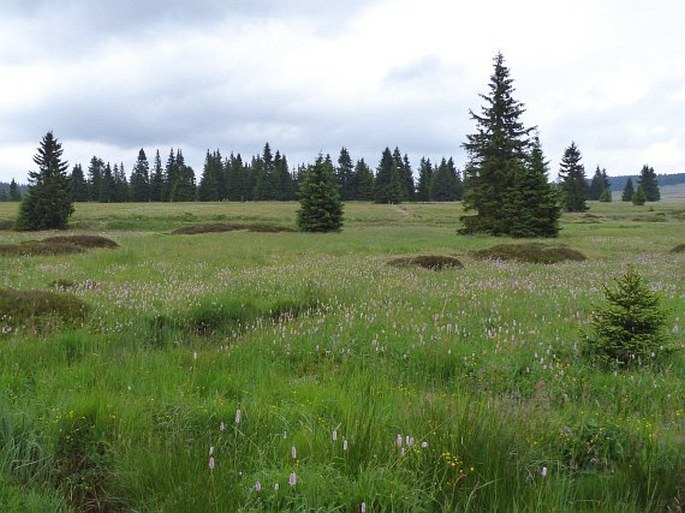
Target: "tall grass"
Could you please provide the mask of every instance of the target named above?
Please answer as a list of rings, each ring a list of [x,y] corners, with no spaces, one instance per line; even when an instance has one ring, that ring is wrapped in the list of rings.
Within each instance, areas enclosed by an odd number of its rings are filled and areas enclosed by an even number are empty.
[[[75,224],[115,239],[121,248],[72,255],[0,257],[0,289],[55,291],[55,283],[69,283],[69,293],[89,306],[83,326],[54,324],[40,331],[17,329],[0,336],[0,498],[6,511],[362,511],[444,511],[599,512],[678,511],[685,500],[684,397],[685,359],[681,350],[662,366],[607,374],[588,365],[582,357],[580,328],[587,325],[601,288],[631,262],[659,294],[670,313],[669,332],[682,349],[685,299],[685,259],[667,251],[682,241],[682,221],[674,214],[681,206],[672,202],[638,215],[664,214],[665,221],[634,220],[637,212],[624,204],[593,204],[590,217],[564,216],[561,242],[588,255],[588,261],[546,265],[475,259],[471,253],[507,240],[456,235],[459,210],[453,205],[347,205],[347,225],[341,234],[257,233],[169,234],[179,226],[216,220],[286,224],[294,217],[295,204],[77,205]],[[438,271],[386,265],[393,258],[418,254],[457,256],[465,268]],[[20,243],[21,233],[6,237]]]

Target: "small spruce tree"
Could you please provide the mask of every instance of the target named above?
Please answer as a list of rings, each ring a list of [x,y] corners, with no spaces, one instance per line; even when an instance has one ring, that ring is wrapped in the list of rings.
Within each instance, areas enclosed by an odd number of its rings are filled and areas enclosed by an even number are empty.
[[[635,205],[640,206],[645,204],[646,200],[646,198],[644,190],[641,184],[639,185],[638,185],[636,190],[632,197],[632,203]]]
[[[591,325],[593,333],[588,337],[584,352],[592,361],[608,367],[630,367],[651,362],[672,351],[672,347],[667,343],[665,330],[666,322],[666,313],[661,305],[659,297],[652,291],[633,267],[629,265],[624,275],[615,280],[615,288],[604,287],[606,304],[595,307],[592,317]]]
[[[635,192],[633,182],[631,178],[628,178],[622,193],[622,201],[627,202],[628,202],[632,201],[634,193]]]
[[[301,231],[310,232],[332,232],[341,231],[343,224],[343,208],[339,196],[339,190],[331,163],[320,155],[314,165],[310,166],[305,173],[299,190],[300,206],[297,212],[297,225]]]
[[[602,192],[599,198],[600,203],[601,202],[612,202],[612,195],[610,189],[606,188],[602,191]]]

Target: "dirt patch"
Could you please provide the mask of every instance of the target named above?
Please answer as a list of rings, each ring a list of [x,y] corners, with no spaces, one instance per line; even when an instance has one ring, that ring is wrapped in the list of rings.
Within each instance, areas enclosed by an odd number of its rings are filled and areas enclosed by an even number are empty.
[[[264,224],[232,223],[212,223],[208,224],[186,226],[173,230],[170,234],[179,235],[187,235],[207,233],[218,233],[234,231],[244,231],[264,233],[295,232],[295,230],[287,227]]]
[[[670,250],[670,253],[675,254],[681,253],[685,253],[685,243],[683,243],[676,246]]]
[[[587,259],[583,254],[578,251],[563,245],[553,246],[547,246],[543,244],[535,243],[527,244],[502,244],[474,252],[474,256],[482,259],[505,260],[509,260],[532,263],[553,264],[565,261],[583,261]]]
[[[44,239],[39,241],[35,240],[25,241],[18,244],[6,244],[0,245],[0,256],[26,256],[49,255],[60,255],[78,253],[82,253],[89,249],[100,248],[104,248],[113,249],[119,247],[117,243],[104,237],[95,235],[73,235],[71,236],[57,236]]]
[[[12,289],[0,289],[0,333],[8,333],[21,328],[33,330],[41,330],[56,323],[64,323],[72,325],[77,325],[85,321],[89,309],[88,305],[73,295],[37,290],[29,290],[25,291]]]
[[[388,265],[401,268],[412,267],[418,267],[436,271],[451,268],[463,268],[463,264],[456,258],[451,256],[437,255],[419,255],[417,256],[408,256],[396,258],[388,262]]]

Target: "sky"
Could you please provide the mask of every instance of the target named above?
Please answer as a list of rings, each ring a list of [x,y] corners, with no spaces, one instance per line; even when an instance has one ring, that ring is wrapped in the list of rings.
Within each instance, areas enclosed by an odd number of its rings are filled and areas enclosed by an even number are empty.
[[[207,150],[241,154],[245,158],[261,153],[265,142],[286,156],[290,165],[313,162],[318,154],[330,153],[335,160],[344,145],[354,160],[362,158],[375,169],[385,147],[399,147],[417,169],[421,156],[435,161],[451,156],[462,170],[467,158],[461,146],[476,127],[468,111],[480,112],[496,54],[501,51],[514,81],[514,98],[525,105],[524,124],[537,127],[552,179],[556,177],[563,152],[574,141],[580,150],[588,177],[599,164],[610,175],[635,174],[647,163],[658,173],[685,172],[685,2],[681,0],[490,0],[486,2],[439,0],[0,0],[0,180],[24,183],[41,139],[50,129],[62,144],[66,161],[86,167],[93,155],[114,163],[123,162],[129,174],[141,147],[151,160],[158,148],[164,162],[171,148],[180,148],[199,179]]]

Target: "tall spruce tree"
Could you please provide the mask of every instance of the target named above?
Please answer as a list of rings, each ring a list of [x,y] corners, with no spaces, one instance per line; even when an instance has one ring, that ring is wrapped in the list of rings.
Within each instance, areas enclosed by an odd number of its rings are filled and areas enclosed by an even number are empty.
[[[211,152],[207,149],[203,170],[197,190],[197,197],[198,201],[220,201],[222,198],[222,189],[225,189],[224,180],[224,165],[219,151]]]
[[[8,199],[9,201],[16,202],[21,201],[22,196],[17,183],[13,177],[9,186]]]
[[[96,156],[93,156],[90,161],[88,169],[88,180],[89,200],[94,202],[99,201],[102,185],[102,179],[105,167],[104,161]]]
[[[149,163],[145,152],[142,147],[139,151],[137,159],[131,174],[130,183],[130,200],[133,202],[147,202],[151,200],[151,188]]]
[[[515,178],[516,186],[512,188],[506,200],[504,211],[511,223],[508,234],[514,237],[524,238],[529,237],[557,237],[559,230],[559,220],[561,211],[557,193],[548,180],[548,164],[545,159],[539,139],[536,135],[532,142],[532,149],[530,159],[519,168]]]
[[[374,203],[386,203],[391,204],[400,203],[404,196],[397,163],[388,147],[386,147],[383,153],[377,169],[374,185]]]
[[[354,184],[355,194],[354,199],[361,201],[372,201],[374,198],[374,176],[372,170],[366,163],[362,157],[356,163],[354,171]]]
[[[431,201],[431,196],[430,191],[434,173],[432,164],[430,160],[422,157],[419,166],[419,172],[416,195],[416,201],[424,202]]]
[[[582,212],[588,209],[586,202],[588,195],[588,187],[584,167],[581,163],[582,155],[573,141],[570,146],[566,148],[560,166],[559,177],[564,198],[565,209],[569,212]]]
[[[98,197],[98,201],[102,203],[109,203],[114,201],[115,195],[115,190],[114,192],[115,184],[113,171],[109,162],[107,162],[103,169]]]
[[[645,198],[647,202],[653,202],[660,201],[660,190],[656,174],[653,168],[645,164],[640,173],[638,180],[638,185],[641,185],[644,191]]]
[[[61,145],[50,130],[42,139],[33,160],[38,167],[38,171],[28,171],[29,187],[20,207],[20,212],[15,224],[15,229],[29,231],[53,229],[65,229],[68,223],[68,219],[74,210],[69,177],[67,176],[68,163],[62,160],[63,149]]]
[[[113,171],[114,181],[114,202],[124,202],[128,201],[129,195],[129,187],[123,161],[118,165],[115,164]]]
[[[632,197],[632,203],[637,206],[641,206],[645,204],[646,200],[646,195],[643,186],[639,183]]]
[[[150,202],[159,202],[163,200],[165,185],[165,177],[160,155],[159,149],[157,149],[155,155],[153,168],[150,177]]]
[[[591,181],[588,193],[588,199],[595,201],[599,200],[605,190],[610,188],[610,184],[605,170],[601,170],[599,166],[597,166],[595,172]]]
[[[341,200],[346,201],[354,199],[355,194],[354,187],[354,164],[347,148],[342,147],[337,161],[336,174],[337,181],[340,191]]]
[[[632,201],[634,193],[634,187],[633,183],[632,178],[629,177],[627,180],[622,193],[622,201],[627,202],[628,202]]]
[[[80,164],[76,164],[72,169],[70,177],[70,185],[72,193],[72,198],[74,202],[87,202],[89,198],[88,187],[82,168]]]
[[[297,212],[297,225],[301,231],[314,232],[322,232],[341,231],[343,224],[343,207],[339,197],[339,191],[332,164],[319,155],[314,165],[309,167],[305,173],[300,188],[300,206]]]
[[[291,201],[295,199],[295,191],[294,182],[289,170],[286,156],[279,153],[281,152],[277,150],[274,156],[273,173],[273,178],[272,180],[274,189],[273,194],[273,199],[277,201]]]
[[[504,57],[499,52],[494,59],[494,71],[490,78],[489,94],[480,94],[485,103],[479,115],[470,110],[471,119],[476,122],[476,132],[467,136],[467,142],[462,145],[469,155],[466,167],[466,189],[464,195],[464,206],[466,210],[475,210],[477,214],[462,216],[463,226],[459,233],[468,234],[483,232],[495,235],[507,234],[511,225],[511,220],[505,215],[506,203],[516,185],[516,176],[525,165],[529,155],[529,134],[535,127],[525,128],[520,119],[525,110],[523,104],[513,98],[513,81],[509,76],[509,70],[504,64]]]
[[[443,157],[440,164],[434,171],[430,187],[430,196],[433,201],[440,202],[457,201],[461,196],[461,182],[459,174],[454,165],[452,158],[448,160]]]

